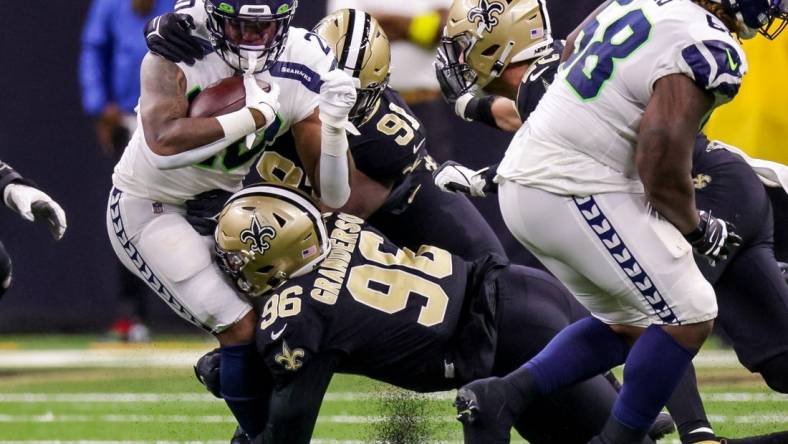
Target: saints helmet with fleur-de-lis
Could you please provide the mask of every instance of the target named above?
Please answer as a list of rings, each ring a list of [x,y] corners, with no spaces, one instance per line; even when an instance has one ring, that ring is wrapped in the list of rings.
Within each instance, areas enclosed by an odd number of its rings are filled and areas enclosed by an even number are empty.
[[[318,208],[310,198],[296,189],[282,185],[262,184],[246,188],[231,197],[220,214],[215,235],[217,259],[221,269],[232,277],[238,289],[249,297],[256,297],[271,291],[288,279],[302,275],[312,270],[327,256],[329,249],[327,230]]]
[[[552,43],[549,21],[542,0],[453,0],[439,50],[439,56],[435,66],[445,71],[444,75],[461,85],[460,90],[466,92],[473,87],[483,88],[502,73],[510,63],[526,61],[539,57],[548,51]]]

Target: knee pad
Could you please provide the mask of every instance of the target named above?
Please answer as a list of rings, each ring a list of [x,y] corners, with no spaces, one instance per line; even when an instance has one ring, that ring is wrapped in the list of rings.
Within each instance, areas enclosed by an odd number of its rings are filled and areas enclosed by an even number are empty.
[[[220,350],[217,348],[207,353],[200,358],[194,366],[195,375],[199,382],[205,386],[215,397],[222,398],[221,393],[220,373],[221,357]]]
[[[785,352],[768,360],[764,363],[758,366],[758,370],[769,387],[773,390],[782,393],[788,393],[788,352]]]
[[[11,283],[12,275],[12,263],[10,257],[6,251],[2,243],[0,241],[0,296],[2,296],[6,290],[10,287]]]

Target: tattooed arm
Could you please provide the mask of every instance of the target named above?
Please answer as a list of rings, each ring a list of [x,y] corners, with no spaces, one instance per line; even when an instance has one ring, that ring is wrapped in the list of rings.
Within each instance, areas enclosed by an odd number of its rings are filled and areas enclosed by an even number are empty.
[[[262,113],[256,109],[246,108],[223,116],[204,118],[187,118],[189,105],[186,95],[187,82],[184,74],[178,66],[158,56],[148,54],[143,61],[141,69],[141,86],[140,109],[143,131],[153,162],[161,169],[178,168],[196,163],[217,153],[246,135],[265,125],[265,119]]]

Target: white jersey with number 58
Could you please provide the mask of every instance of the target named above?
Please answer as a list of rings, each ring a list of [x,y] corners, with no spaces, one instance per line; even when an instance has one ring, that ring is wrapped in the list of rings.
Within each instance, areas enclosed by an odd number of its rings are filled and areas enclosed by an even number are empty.
[[[644,192],[636,170],[634,156],[640,122],[657,80],[670,74],[682,74],[691,78],[698,87],[714,94],[716,106],[730,101],[737,93],[747,66],[743,50],[718,19],[690,0],[621,0],[612,3],[584,28],[575,41],[575,52],[559,69],[554,81],[528,121],[516,134],[497,173],[504,179],[563,195],[586,195],[609,192]]]
[[[270,70],[256,75],[259,80],[278,84],[280,88],[280,107],[277,113],[277,121],[264,130],[259,130],[253,147],[247,147],[243,138],[223,151],[192,166],[169,170],[159,170],[151,160],[151,151],[145,140],[145,133],[140,122],[113,174],[114,186],[132,196],[178,205],[205,191],[220,189],[233,192],[241,188],[242,181],[263,151],[292,126],[310,116],[318,105],[322,75],[335,68],[336,63],[334,55],[318,36],[300,28],[291,27],[284,51],[279,59]],[[187,95],[191,98],[210,85],[234,74],[233,70],[213,51],[191,67],[182,63],[178,65],[187,78]]]

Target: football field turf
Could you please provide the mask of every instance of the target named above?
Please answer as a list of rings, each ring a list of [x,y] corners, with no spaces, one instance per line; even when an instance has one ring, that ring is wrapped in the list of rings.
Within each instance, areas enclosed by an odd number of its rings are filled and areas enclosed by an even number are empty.
[[[212,347],[211,343],[199,340],[159,342],[139,347],[121,347],[75,339],[36,339],[3,338],[0,343],[0,444],[15,442],[151,443],[156,442],[228,442],[235,425],[223,403],[205,392],[192,375],[191,364],[195,358]],[[428,396],[413,395],[361,377],[337,375],[323,404],[313,443],[388,442],[461,442],[460,424],[453,420],[451,404],[452,393],[441,393]],[[758,379],[739,367],[730,351],[706,349],[696,361],[706,406],[718,433],[732,437],[788,429],[788,396],[773,393]],[[674,442],[674,436],[660,442]]]

